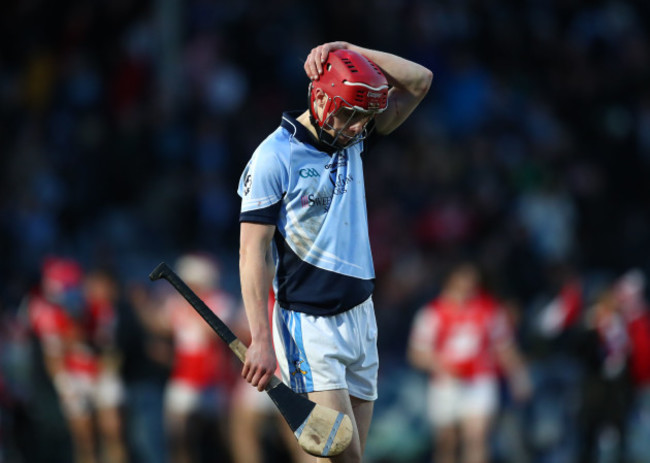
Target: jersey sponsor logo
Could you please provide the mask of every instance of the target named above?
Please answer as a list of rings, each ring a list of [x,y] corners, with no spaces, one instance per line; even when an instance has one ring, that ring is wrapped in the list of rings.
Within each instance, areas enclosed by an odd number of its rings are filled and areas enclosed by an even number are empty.
[[[333,195],[341,195],[347,192],[347,185],[353,181],[353,177],[348,175],[346,176],[342,175],[334,176],[330,175],[330,179],[334,187]]]
[[[347,166],[348,162],[348,157],[346,153],[344,152],[340,152],[337,156],[332,162],[325,165],[325,169],[332,170],[333,173],[337,173],[336,172],[339,167],[343,167]]]
[[[331,163],[325,165],[325,169],[336,169],[339,167],[343,167],[347,165],[347,159],[343,158],[339,159],[335,162]]]
[[[320,174],[316,169],[312,168],[302,168],[304,169],[300,169],[298,173],[301,178],[310,178],[320,177]]]
[[[335,161],[327,165],[326,168],[330,170],[329,176],[331,183],[334,188],[333,195],[340,195],[346,193],[347,191],[346,185],[353,180],[351,176],[345,175],[345,172],[339,174],[339,167],[346,167],[348,163],[347,154],[342,151],[338,156]],[[341,169],[345,171],[347,169]]]
[[[306,207],[317,206],[323,207],[327,211],[328,211],[332,201],[332,196],[319,196],[312,194],[301,197],[301,201],[302,207]]]

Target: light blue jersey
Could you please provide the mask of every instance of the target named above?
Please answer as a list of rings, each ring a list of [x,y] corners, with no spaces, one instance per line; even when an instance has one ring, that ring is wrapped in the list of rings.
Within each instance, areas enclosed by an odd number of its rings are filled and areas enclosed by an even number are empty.
[[[370,296],[374,288],[374,270],[369,240],[363,171],[361,156],[366,145],[362,142],[333,153],[327,152],[295,118],[298,114],[284,112],[281,126],[261,143],[245,168],[239,183],[238,193],[242,198],[240,221],[273,224],[277,229],[274,239],[274,255],[276,266],[274,286],[278,302],[283,308],[318,315],[339,313],[360,304]]]

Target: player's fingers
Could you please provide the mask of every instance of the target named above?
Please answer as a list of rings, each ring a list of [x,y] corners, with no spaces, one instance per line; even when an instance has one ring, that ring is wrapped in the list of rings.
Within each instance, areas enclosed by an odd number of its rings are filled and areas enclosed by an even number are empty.
[[[258,369],[251,376],[249,383],[260,390],[260,382],[264,375],[262,370]]]
[[[320,54],[317,48],[312,49],[305,62],[304,68],[306,73],[311,80],[318,80],[319,72],[316,64],[319,59]]]
[[[309,58],[305,61],[304,68],[305,72],[311,81],[312,80],[316,80],[317,78],[317,72],[315,69],[313,65],[310,57],[307,57]]]
[[[245,364],[242,369],[241,375],[246,381],[250,382],[249,379],[250,374],[251,370],[250,366],[247,364]]]
[[[318,47],[314,56],[314,66],[319,76],[322,75],[323,65],[324,61],[323,56],[323,47],[321,46],[322,47]],[[325,56],[326,58],[326,53]]]
[[[257,388],[257,383],[265,370],[253,364],[246,364],[242,371],[242,375],[246,381],[250,383]]]
[[[267,373],[263,375],[259,382],[257,387],[259,392],[263,392],[271,379],[272,373],[267,372]]]

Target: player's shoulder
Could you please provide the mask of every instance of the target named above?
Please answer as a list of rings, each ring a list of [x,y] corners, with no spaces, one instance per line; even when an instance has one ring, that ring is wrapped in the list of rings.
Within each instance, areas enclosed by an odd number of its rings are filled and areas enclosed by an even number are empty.
[[[439,294],[427,303],[427,308],[432,312],[440,312],[447,311],[451,310],[451,302],[443,294]]]
[[[287,145],[290,139],[289,135],[286,130],[281,126],[279,126],[266,137],[258,146],[255,152],[273,152],[286,150]]]
[[[270,164],[283,164],[287,162],[288,157],[286,154],[288,150],[289,139],[280,127],[270,134],[258,145],[253,154],[252,159],[256,164],[264,166]]]
[[[440,302],[438,298],[434,298],[424,303],[417,311],[417,316],[420,322],[430,321],[438,318],[441,307],[440,306]]]
[[[500,305],[498,299],[493,295],[483,290],[476,295],[474,299],[474,303],[477,309],[478,310],[486,313],[491,314],[495,313],[499,311]]]

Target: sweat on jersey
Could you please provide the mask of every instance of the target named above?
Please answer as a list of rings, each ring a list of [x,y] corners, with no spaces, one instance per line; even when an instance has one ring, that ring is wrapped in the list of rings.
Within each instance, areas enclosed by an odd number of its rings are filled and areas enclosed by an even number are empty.
[[[285,309],[316,315],[331,315],[345,311],[365,301],[374,291],[374,269],[369,240],[364,181],[361,156],[365,148],[365,141],[332,153],[325,151],[306,128],[295,119],[300,113],[283,113],[281,125],[258,146],[244,170],[239,182],[238,193],[242,198],[240,221],[276,225],[276,231],[273,240],[273,247],[276,270],[274,288],[279,305]]]

